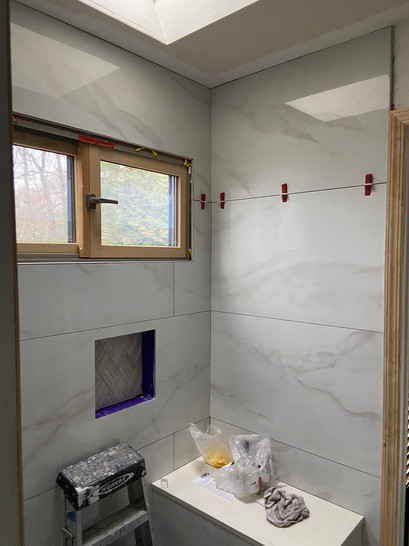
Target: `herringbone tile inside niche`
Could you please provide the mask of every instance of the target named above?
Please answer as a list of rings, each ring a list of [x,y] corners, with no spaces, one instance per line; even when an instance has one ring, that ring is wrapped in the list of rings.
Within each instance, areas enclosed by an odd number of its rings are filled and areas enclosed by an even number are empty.
[[[134,398],[142,394],[142,333],[138,333],[99,340],[95,341],[95,350],[96,382],[95,386],[96,406],[97,410],[120,402]]]

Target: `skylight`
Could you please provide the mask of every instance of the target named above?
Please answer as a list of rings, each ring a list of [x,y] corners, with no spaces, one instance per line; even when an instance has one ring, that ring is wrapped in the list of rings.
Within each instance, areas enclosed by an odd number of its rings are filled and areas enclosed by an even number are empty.
[[[79,0],[85,4],[167,45],[172,43],[220,19],[254,3],[259,0],[199,0]]]

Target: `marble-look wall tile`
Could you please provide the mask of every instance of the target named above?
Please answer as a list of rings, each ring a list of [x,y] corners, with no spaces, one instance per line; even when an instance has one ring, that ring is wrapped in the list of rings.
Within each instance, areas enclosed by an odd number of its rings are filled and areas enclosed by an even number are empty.
[[[380,477],[381,461],[382,336],[378,333],[213,312],[212,320],[211,416],[249,430],[268,434],[272,439]]]
[[[84,330],[172,316],[173,310],[173,269],[171,263],[130,263],[76,264],[20,264],[19,269],[19,293],[21,338],[26,339]]]
[[[282,203],[280,197],[230,202],[223,211],[217,208],[213,211],[212,306],[214,310],[380,331],[383,331],[383,279],[385,212],[385,185],[378,185],[369,197],[365,196],[363,188],[352,188],[323,192],[308,193],[290,196],[287,203]]]
[[[59,469],[121,441],[126,441],[137,447],[145,446],[189,425],[191,421],[196,422],[209,417],[210,353],[210,317],[208,312],[193,315],[123,326],[24,341],[21,348],[21,371],[24,488],[26,499],[53,487]],[[156,330],[155,399],[95,420],[94,383],[94,339],[117,336],[152,329]]]
[[[212,416],[210,419],[211,424],[219,428],[226,437],[229,438],[233,435],[255,434],[255,433],[247,429],[244,429],[231,423],[223,421]]]
[[[364,515],[365,519],[363,534],[364,539],[363,546],[378,546],[379,540],[380,478],[337,463],[285,444],[272,440],[273,457],[278,466],[279,478],[284,482],[315,495],[321,498]],[[253,433],[239,427],[211,417],[211,423],[221,428],[227,435]]]
[[[210,147],[210,92],[208,88],[97,38],[13,1],[11,10],[12,32],[12,56],[13,102],[14,109],[19,112],[153,148],[195,159],[195,169],[204,174],[209,170],[208,158]],[[25,70],[25,67],[35,67],[35,70]]]
[[[280,183],[287,182],[291,192],[363,184],[365,173],[372,173],[376,182],[386,182],[386,138],[388,121],[391,33],[390,28],[381,31],[325,49],[222,86],[212,90],[212,188],[215,199],[220,191],[226,192],[226,198],[237,198],[275,194],[280,193]],[[317,114],[333,114],[335,118],[330,121],[322,121],[287,104],[291,101],[321,93],[320,104],[321,110]],[[336,90],[351,109],[351,115],[341,118],[341,110],[327,97],[330,90]],[[358,90],[364,81],[369,88],[362,96]],[[372,107],[367,106],[374,94],[378,95]]]
[[[209,204],[205,210],[201,210],[199,202],[194,201],[192,207],[193,218],[194,222],[193,237],[193,252],[192,261],[175,263],[174,268],[174,315],[180,315],[210,310],[211,296],[211,266],[210,262],[211,242],[211,207]]]
[[[61,528],[64,522],[64,498],[62,492],[59,488],[53,487],[53,488],[29,499],[24,501],[24,514],[25,546],[46,546],[59,545],[61,542]]]

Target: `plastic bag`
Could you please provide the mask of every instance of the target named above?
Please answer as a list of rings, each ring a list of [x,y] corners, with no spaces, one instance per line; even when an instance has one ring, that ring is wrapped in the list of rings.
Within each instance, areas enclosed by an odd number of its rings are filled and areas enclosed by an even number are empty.
[[[191,424],[189,428],[193,439],[199,451],[206,463],[218,468],[222,467],[233,461],[228,441],[220,429],[212,425],[208,427],[206,432],[202,432],[195,424]]]
[[[272,461],[271,448],[271,442],[267,435],[238,435],[230,437],[230,445],[234,462],[222,468],[214,474],[217,487],[226,491],[234,493],[239,499],[246,496],[259,493],[270,487],[278,484],[277,468],[275,463]]]

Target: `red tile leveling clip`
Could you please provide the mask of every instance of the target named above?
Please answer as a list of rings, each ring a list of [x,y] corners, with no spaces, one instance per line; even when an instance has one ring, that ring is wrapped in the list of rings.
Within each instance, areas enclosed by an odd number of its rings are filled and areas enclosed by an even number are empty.
[[[373,175],[371,174],[366,174],[365,177],[365,196],[370,196],[373,183]]]
[[[288,187],[286,183],[285,183],[281,185],[282,193],[282,202],[285,203],[287,202],[288,198]]]
[[[223,209],[225,208],[225,192],[221,192],[220,195],[220,208]]]

